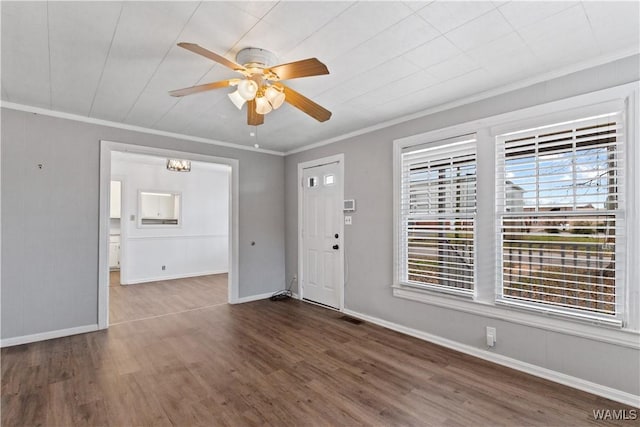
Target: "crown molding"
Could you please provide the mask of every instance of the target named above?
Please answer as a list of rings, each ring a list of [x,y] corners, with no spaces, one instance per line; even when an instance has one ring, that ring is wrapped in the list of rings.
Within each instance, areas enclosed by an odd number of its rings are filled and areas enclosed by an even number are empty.
[[[283,152],[258,148],[227,142],[211,139],[183,134],[170,132],[117,122],[83,116],[75,114],[10,102],[2,100],[0,103],[0,107],[20,111],[27,112],[75,121],[126,130],[179,139],[236,149],[280,156],[285,156]]]
[[[630,48],[585,61],[492,89],[404,116],[313,143],[288,151],[278,151],[259,148],[206,138],[159,130],[117,122],[99,119],[6,101],[0,101],[0,107],[39,114],[76,121],[104,126],[203,143],[237,149],[279,156],[286,156],[302,152],[386,128],[433,114],[500,95],[574,73],[635,55],[640,53],[637,48]]]
[[[637,48],[630,48],[611,54],[603,55],[593,59],[557,69],[552,71],[482,92],[424,110],[357,130],[335,137],[313,143],[285,152],[286,156],[309,150],[393,126],[399,124],[475,102],[490,98],[540,83],[548,81],[574,73],[636,55],[640,53]]]

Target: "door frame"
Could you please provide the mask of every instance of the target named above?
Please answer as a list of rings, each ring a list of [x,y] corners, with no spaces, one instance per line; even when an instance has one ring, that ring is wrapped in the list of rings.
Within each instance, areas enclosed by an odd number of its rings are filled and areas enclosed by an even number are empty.
[[[303,173],[305,169],[333,163],[338,163],[338,168],[341,178],[337,186],[338,194],[341,204],[344,199],[344,153],[334,155],[299,163],[297,168],[298,208],[298,271],[297,275],[298,293],[298,299],[303,300],[303,284],[305,278],[303,264],[304,257],[303,236],[304,212],[304,188]],[[338,291],[339,297],[339,311],[344,311],[344,260],[345,256],[344,247],[344,212],[340,209],[339,220],[339,232],[340,236],[338,243],[340,247],[338,259],[339,275]]]
[[[234,304],[239,302],[239,189],[239,160],[233,159],[168,149],[164,149],[105,140],[100,140],[99,219],[98,278],[98,329],[107,329],[109,325],[109,262],[108,258],[109,242],[109,224],[110,214],[109,207],[111,172],[111,153],[115,151],[164,157],[180,158],[189,160],[227,165],[231,167],[229,183],[229,208],[228,243],[229,253],[228,276],[228,303]]]

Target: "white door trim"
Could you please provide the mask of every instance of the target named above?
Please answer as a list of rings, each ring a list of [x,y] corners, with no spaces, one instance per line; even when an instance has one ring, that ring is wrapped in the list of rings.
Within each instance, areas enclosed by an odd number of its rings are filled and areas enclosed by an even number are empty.
[[[186,159],[196,161],[223,164],[231,167],[231,176],[229,182],[229,245],[228,288],[228,303],[239,303],[239,285],[238,281],[239,261],[239,169],[239,160],[206,155],[110,141],[100,140],[100,149],[99,217],[98,286],[98,329],[108,329],[109,321],[109,267],[108,263],[109,235],[109,206],[111,171],[111,152],[116,151]]]
[[[306,169],[332,163],[337,163],[341,178],[338,184],[338,195],[340,200],[344,200],[344,153],[304,162],[298,164],[297,183],[298,193],[298,294],[298,298],[302,300],[304,298],[303,285],[305,279],[303,265],[303,253],[304,255],[302,233],[304,220],[303,205],[304,207],[303,182],[303,171]],[[344,311],[344,259],[345,255],[344,250],[344,219],[342,215],[339,227],[339,236],[338,243],[340,247],[339,252],[340,254],[339,259],[340,281],[338,284],[339,292],[339,311]]]

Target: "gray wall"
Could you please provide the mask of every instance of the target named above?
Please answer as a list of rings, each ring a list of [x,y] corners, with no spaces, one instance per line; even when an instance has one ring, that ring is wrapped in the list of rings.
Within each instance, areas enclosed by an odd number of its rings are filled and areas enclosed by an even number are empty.
[[[484,326],[497,326],[500,344],[494,351],[503,355],[640,396],[640,353],[636,350],[510,323],[393,297],[391,286],[393,282],[392,189],[392,140],[433,130],[631,82],[640,79],[638,55],[505,94],[424,117],[307,151],[287,156],[285,164],[286,188],[286,273],[288,281],[297,271],[297,163],[340,153],[345,154],[345,199],[356,199],[357,211],[353,215],[353,225],[345,227],[345,254],[348,265],[348,281],[345,287],[345,308],[478,348],[484,348]]]
[[[240,297],[280,290],[297,271],[297,163],[338,153],[345,153],[345,198],[356,198],[358,207],[353,225],[345,229],[345,245],[350,275],[345,292],[345,306],[350,309],[482,349],[483,327],[489,320],[482,317],[392,297],[392,141],[398,138],[629,82],[639,78],[638,60],[636,56],[551,81],[294,155],[286,158],[76,122],[2,108],[1,184],[2,188],[1,335],[3,339],[97,323],[99,139],[240,159],[240,269],[239,273]],[[499,331],[500,347],[495,351],[513,358],[635,394],[640,394],[639,351],[529,327],[491,320]]]
[[[271,292],[284,288],[284,158],[277,156],[152,135],[11,110],[3,108],[1,114],[2,123],[1,168],[2,245],[1,252],[1,335],[3,339],[93,324],[97,324],[99,205],[99,143],[100,139],[239,159],[239,296],[243,297]]]

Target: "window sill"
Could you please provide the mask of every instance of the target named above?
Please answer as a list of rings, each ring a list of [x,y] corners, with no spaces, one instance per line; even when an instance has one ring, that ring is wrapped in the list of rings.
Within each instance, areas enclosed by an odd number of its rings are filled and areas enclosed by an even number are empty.
[[[440,295],[427,291],[400,285],[393,285],[393,296],[431,305],[518,324],[541,329],[594,340],[634,349],[640,349],[640,332],[631,330],[614,328],[601,324],[570,320],[542,313],[534,314],[517,310],[513,308],[447,295]]]

